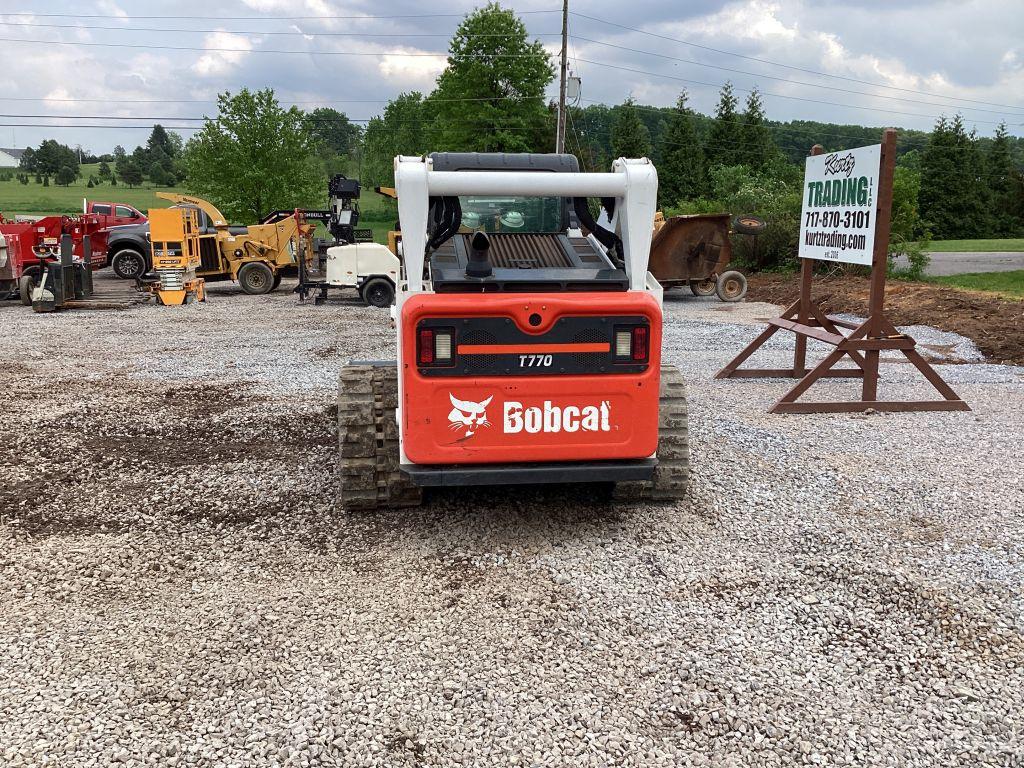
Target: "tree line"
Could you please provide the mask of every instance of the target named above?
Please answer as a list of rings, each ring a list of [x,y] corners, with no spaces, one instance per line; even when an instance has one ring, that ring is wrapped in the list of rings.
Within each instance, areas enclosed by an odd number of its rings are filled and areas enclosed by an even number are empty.
[[[447,64],[430,93],[400,93],[362,130],[338,110],[324,107],[309,112],[281,106],[271,89],[220,94],[217,113],[188,142],[156,125],[147,142],[129,154],[121,147],[102,159],[99,178],[135,185],[148,178],[154,184],[185,183],[191,190],[214,200],[227,214],[240,220],[258,219],[271,210],[324,204],[327,175],[341,171],[359,178],[365,186],[392,184],[395,155],[421,155],[432,151],[551,152],[555,143],[555,105],[544,96],[556,73],[551,56],[529,34],[516,13],[493,2],[466,15],[450,40]],[[713,116],[691,110],[685,90],[671,107],[642,106],[630,98],[617,105],[572,106],[568,109],[566,150],[575,154],[584,170],[605,170],[619,156],[648,156],[657,164],[660,182],[659,203],[667,213],[733,212],[761,214],[770,226],[749,258],[758,266],[769,267],[795,260],[803,160],[814,143],[835,151],[879,142],[881,128],[806,121],[768,121],[759,91],[749,91],[742,103],[728,81],[721,89]],[[1000,126],[993,137],[980,137],[958,116],[939,119],[932,131],[900,131],[894,197],[893,233],[897,246],[930,238],[1005,237],[1024,234],[1024,141]],[[24,169],[49,176],[68,168],[77,175],[78,159],[74,150],[48,140],[23,157]]]

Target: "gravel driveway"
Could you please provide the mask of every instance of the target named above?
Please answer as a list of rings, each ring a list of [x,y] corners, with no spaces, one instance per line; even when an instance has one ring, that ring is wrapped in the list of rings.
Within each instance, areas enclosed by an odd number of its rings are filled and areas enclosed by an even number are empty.
[[[394,355],[388,313],[346,301],[300,307],[286,291],[255,299],[215,285],[208,305],[40,316],[10,303],[0,306],[0,391],[6,393],[0,464],[0,763],[4,766],[556,766],[1023,765],[1024,713],[1024,369],[967,362],[977,354],[963,338],[915,328],[936,354],[955,358],[939,370],[975,410],[966,414],[768,416],[786,382],[712,380],[714,372],[757,333],[770,304],[725,305],[671,294],[666,302],[666,355],[689,379],[694,473],[691,500],[676,506],[616,506],[588,488],[443,492],[421,509],[346,516],[334,512],[332,401],[340,361]],[[910,365],[886,366],[882,392],[925,395]],[[768,365],[782,364],[788,348],[782,339],[764,353]],[[833,380],[818,386],[818,393],[854,385]]]

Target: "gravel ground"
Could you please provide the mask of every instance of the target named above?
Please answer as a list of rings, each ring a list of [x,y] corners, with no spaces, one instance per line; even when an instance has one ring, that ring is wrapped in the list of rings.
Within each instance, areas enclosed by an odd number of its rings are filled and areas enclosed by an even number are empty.
[[[439,492],[421,509],[348,516],[334,512],[332,400],[337,367],[348,356],[373,359],[394,354],[388,313],[345,301],[302,307],[285,291],[258,300],[215,285],[208,305],[37,316],[13,304],[0,305],[0,367],[6,425],[0,453],[0,764],[7,766],[465,766],[1024,765],[1024,479],[1024,369],[967,362],[939,369],[975,410],[959,414],[770,416],[765,411],[788,388],[785,381],[713,380],[713,373],[759,331],[757,320],[777,311],[767,304],[727,305],[668,295],[665,352],[689,380],[694,474],[690,501],[676,506],[615,505],[588,488]],[[970,361],[978,356],[967,339],[916,327],[938,356]],[[908,364],[886,365],[882,391],[904,396],[929,394]],[[781,334],[762,354],[768,365],[783,365],[790,346]],[[829,380],[811,391],[827,397],[855,384]]]

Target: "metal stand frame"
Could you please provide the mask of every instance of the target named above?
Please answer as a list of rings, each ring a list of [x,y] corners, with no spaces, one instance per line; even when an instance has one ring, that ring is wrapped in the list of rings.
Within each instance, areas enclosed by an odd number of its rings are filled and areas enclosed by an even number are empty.
[[[788,307],[779,318],[770,320],[767,328],[716,375],[715,379],[738,378],[797,378],[801,380],[768,411],[772,413],[833,413],[862,411],[869,408],[879,411],[901,412],[912,411],[966,411],[970,409],[916,349],[916,340],[899,332],[883,313],[897,137],[895,129],[886,129],[882,146],[879,192],[877,203],[875,240],[872,260],[868,318],[858,325],[823,313],[820,307],[812,301],[813,259],[802,258],[799,299]],[[880,401],[877,397],[880,355],[882,350],[896,350],[902,353],[937,391],[944,399],[920,401]],[[781,329],[797,334],[792,368],[774,369],[744,369],[740,367],[750,356]],[[802,402],[797,400],[820,378],[859,378],[863,379],[860,401]],[[806,363],[807,338],[833,345],[836,349],[808,371]],[[853,361],[857,367],[834,368],[846,356]],[[812,155],[823,154],[823,148],[817,144],[811,151]]]

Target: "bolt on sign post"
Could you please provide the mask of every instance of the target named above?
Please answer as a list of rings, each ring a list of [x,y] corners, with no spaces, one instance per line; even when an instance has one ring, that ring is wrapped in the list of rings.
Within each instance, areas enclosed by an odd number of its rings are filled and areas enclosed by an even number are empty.
[[[719,378],[794,378],[800,380],[769,411],[773,413],[850,412],[871,408],[881,411],[971,410],[917,351],[914,339],[900,332],[884,315],[884,304],[897,133],[887,128],[882,144],[827,154],[816,144],[806,162],[798,253],[801,259],[800,297],[715,376]],[[825,314],[811,298],[814,260],[858,264],[871,267],[868,317],[858,324]],[[878,400],[879,361],[882,350],[902,353],[943,398],[921,401]],[[778,369],[752,369],[739,367],[780,329],[796,334],[793,367]],[[807,402],[798,400],[820,378],[861,378],[860,400]],[[808,338],[836,348],[813,368],[807,369],[806,358]],[[848,357],[854,366],[834,367]]]

